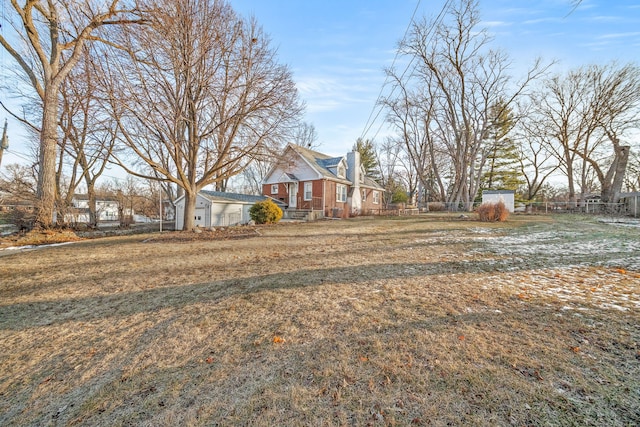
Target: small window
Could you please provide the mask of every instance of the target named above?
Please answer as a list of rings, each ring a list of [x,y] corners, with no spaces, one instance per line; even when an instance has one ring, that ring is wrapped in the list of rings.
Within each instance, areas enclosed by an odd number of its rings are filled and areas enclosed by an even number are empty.
[[[340,165],[338,168],[338,177],[343,178],[345,178],[346,174],[346,170],[345,170],[344,166]]]
[[[379,193],[378,191],[373,191],[373,203],[375,204],[379,204],[380,200]]]
[[[307,201],[312,200],[312,182],[305,182],[304,185],[304,200]]]
[[[272,184],[271,187],[271,194],[278,194],[278,184]]]
[[[347,198],[347,189],[346,185],[341,184],[337,184],[336,189],[336,198],[337,202],[346,202]]]
[[[366,191],[364,188],[362,191],[362,200],[363,202],[366,201]]]

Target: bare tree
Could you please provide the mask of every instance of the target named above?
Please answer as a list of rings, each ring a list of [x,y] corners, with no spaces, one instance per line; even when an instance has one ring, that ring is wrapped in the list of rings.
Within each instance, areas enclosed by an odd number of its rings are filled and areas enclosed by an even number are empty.
[[[150,25],[143,31],[121,33],[121,44],[127,46],[128,57],[115,50],[109,52],[110,81],[110,110],[117,121],[118,138],[124,148],[116,153],[116,160],[131,173],[144,178],[161,178],[176,185],[185,193],[184,230],[193,229],[195,204],[198,191],[207,185],[224,182],[244,170],[254,157],[266,154],[269,144],[278,144],[282,136],[290,133],[292,125],[296,124],[301,108],[289,69],[277,63],[274,50],[269,47],[269,40],[255,21],[241,19],[226,2],[208,0],[148,1],[145,8],[154,11]],[[136,163],[127,162],[132,155]],[[151,168],[154,174],[145,170]]]
[[[433,129],[434,98],[410,89],[405,81],[394,70],[389,69],[386,74],[393,79],[396,88],[400,93],[397,97],[383,99],[382,104],[387,108],[387,119],[396,130],[397,134],[396,138],[388,139],[385,145],[395,142],[403,149],[405,156],[395,155],[396,160],[405,172],[404,176],[411,177],[415,175],[417,182],[413,182],[411,178],[404,180],[410,190],[419,186],[427,191],[431,191],[434,181],[438,183],[444,195],[444,185],[441,178],[436,152],[437,129]],[[385,152],[391,153],[390,147],[386,146]]]
[[[383,197],[383,202],[387,208],[390,201],[391,182],[395,179],[399,162],[399,158],[401,155],[402,145],[398,143],[388,136],[383,144],[376,144],[376,154],[378,170],[377,177],[377,181],[385,190]]]
[[[277,156],[262,160],[256,159],[241,172],[241,179],[243,188],[242,191],[248,194],[253,194],[258,195],[262,193],[262,182],[272,167],[274,158],[277,158]]]
[[[33,168],[18,164],[9,164],[4,167],[4,171],[0,176],[0,193],[3,199],[8,199],[32,202],[36,201],[36,190],[37,178]]]
[[[594,65],[574,69],[563,75],[557,75],[545,81],[543,87],[534,95],[532,103],[535,107],[529,119],[539,124],[529,127],[531,137],[536,138],[545,143],[548,150],[554,154],[567,178],[570,201],[576,202],[576,182],[580,187],[581,194],[593,189],[593,177],[597,177],[603,201],[607,203],[615,203],[621,190],[631,146],[621,144],[622,137],[629,139],[640,123],[640,69],[632,65],[619,66],[613,63],[605,66]]]
[[[515,138],[518,142],[519,152],[518,171],[525,181],[522,192],[526,201],[533,201],[541,191],[543,191],[548,180],[558,169],[560,165],[553,153],[549,149],[545,123],[532,120],[523,119],[519,121],[517,129],[515,133]],[[524,117],[530,117],[526,110],[520,114]]]
[[[317,148],[318,144],[318,135],[314,125],[306,122],[302,122],[299,126],[295,128],[294,133],[293,140],[295,144],[302,146],[306,148],[313,149]]]
[[[10,0],[13,15],[11,23],[18,40],[12,44],[0,34],[0,44],[17,63],[26,76],[41,101],[42,111],[39,129],[39,163],[37,192],[39,204],[36,222],[46,228],[54,222],[56,191],[56,162],[58,137],[57,132],[59,109],[59,93],[63,82],[80,58],[85,45],[95,39],[95,30],[101,26],[134,22],[139,22],[130,18],[135,9],[120,6],[120,0],[111,0],[100,6],[91,0],[61,2],[38,0],[25,0],[22,5],[16,0]],[[20,49],[24,45],[26,50]]]
[[[601,196],[604,203],[617,203],[623,184],[630,152],[631,146],[622,144],[620,138],[632,139],[631,133],[636,132],[640,124],[640,68],[635,65],[618,66],[612,64],[608,66],[593,66],[590,71],[590,79],[594,88],[595,95],[592,108],[598,128],[602,133],[602,139],[609,154],[610,164],[601,168],[601,163],[591,158],[584,159],[591,164],[601,186]]]
[[[444,153],[448,159],[446,183],[443,171],[437,171],[431,166],[434,178],[443,189],[446,185],[446,199],[452,208],[462,206],[466,209],[471,209],[481,184],[482,172],[491,149],[490,131],[494,126],[494,118],[502,116],[502,112],[491,109],[498,104],[506,110],[520,96],[531,81],[547,70],[537,61],[524,78],[518,83],[512,83],[507,71],[510,64],[506,54],[488,48],[490,39],[486,32],[477,28],[480,21],[477,2],[473,0],[460,0],[448,3],[445,20],[432,22],[425,20],[414,24],[410,38],[400,45],[401,52],[413,58],[416,64],[409,80],[417,89],[402,91],[402,114],[407,118],[402,120],[404,139],[414,145],[410,152],[411,156],[421,155],[425,159],[434,157],[436,150]],[[407,139],[406,124],[411,124],[412,129],[420,129],[421,137]],[[425,160],[420,160],[421,166],[416,163],[424,185],[425,177]],[[402,74],[396,80],[406,86]]]
[[[89,205],[89,224],[96,227],[98,220],[96,202],[96,183],[105,170],[113,149],[115,139],[111,129],[114,123],[100,110],[99,99],[99,90],[93,64],[94,58],[86,47],[77,67],[65,79],[61,87],[61,100],[59,125],[61,132],[59,158],[57,170],[58,208],[70,205],[77,187],[82,183],[86,186]],[[62,191],[62,180],[65,172],[68,172],[68,186],[65,195]]]

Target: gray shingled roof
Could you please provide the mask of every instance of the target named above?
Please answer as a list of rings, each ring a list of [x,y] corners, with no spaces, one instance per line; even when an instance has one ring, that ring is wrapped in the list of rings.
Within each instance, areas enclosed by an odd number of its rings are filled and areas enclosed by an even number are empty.
[[[362,185],[366,187],[369,187],[381,190],[385,189],[376,181],[372,178],[367,176],[365,176],[363,180],[364,181]]]
[[[337,166],[345,157],[332,157],[301,146],[291,144],[290,147],[298,153],[311,164],[312,167],[325,177],[346,182],[350,182],[347,180],[342,178],[338,178],[336,174],[332,172],[329,168]],[[365,176],[361,185],[372,188],[379,189],[383,189],[374,179]]]
[[[326,178],[337,179],[341,179],[328,168],[330,167],[335,167],[344,157],[333,157],[296,145],[290,145],[290,147],[303,157],[313,168]]]
[[[231,201],[249,203],[253,204],[254,203],[263,201],[269,197],[263,196],[251,195],[235,193],[215,191],[205,190],[201,190],[200,193],[208,198],[213,201]]]

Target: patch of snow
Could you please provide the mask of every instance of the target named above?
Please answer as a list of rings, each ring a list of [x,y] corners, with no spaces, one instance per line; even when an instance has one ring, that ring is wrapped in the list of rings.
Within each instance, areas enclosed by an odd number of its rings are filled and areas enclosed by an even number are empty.
[[[608,303],[604,303],[599,306],[602,308],[609,309],[607,308],[615,309],[621,311],[628,311],[628,308],[620,306],[615,304]]]
[[[55,243],[44,245],[32,245],[16,246],[12,246],[4,248],[0,248],[0,252],[2,250],[7,250],[7,251],[11,250],[15,251],[26,250],[33,250],[52,247],[62,246],[72,244],[77,242],[62,242],[60,243]]]
[[[631,227],[640,227],[640,219],[630,218],[601,218],[597,220],[601,223],[618,226]]]

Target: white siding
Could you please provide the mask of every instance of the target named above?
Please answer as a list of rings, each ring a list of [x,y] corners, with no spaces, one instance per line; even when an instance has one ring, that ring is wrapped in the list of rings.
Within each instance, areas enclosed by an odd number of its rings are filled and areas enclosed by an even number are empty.
[[[285,169],[281,167],[277,167],[264,183],[265,184],[271,184],[281,182],[283,182],[282,178],[285,173],[293,174],[300,181],[311,181],[322,177],[301,158],[296,158],[296,164],[289,168]]]
[[[194,225],[197,227],[208,227],[207,222],[208,224],[207,218],[206,211],[204,207],[196,207],[194,215]]]
[[[207,228],[211,227],[234,226],[232,225],[246,224],[250,219],[249,210],[253,204],[249,203],[226,201],[213,201],[200,195],[199,194],[196,203],[195,222],[195,226]],[[184,223],[184,198],[180,198],[176,203],[175,226],[177,230],[181,230]]]
[[[241,224],[246,222],[243,217],[243,203],[214,203],[211,208],[211,226],[229,226]]]

